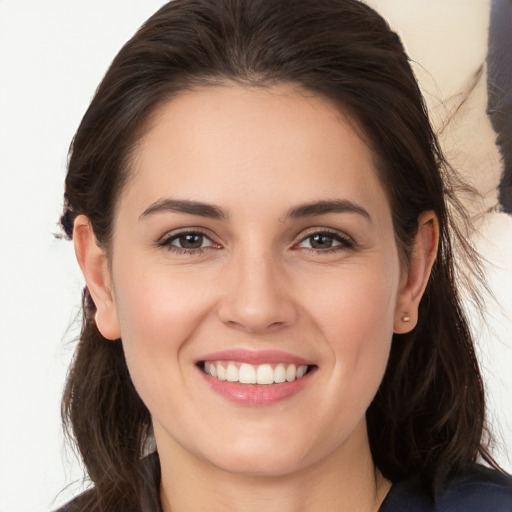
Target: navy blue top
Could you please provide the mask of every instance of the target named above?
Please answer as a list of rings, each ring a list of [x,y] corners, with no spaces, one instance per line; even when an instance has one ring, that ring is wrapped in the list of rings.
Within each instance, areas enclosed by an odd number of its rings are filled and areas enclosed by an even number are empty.
[[[512,477],[476,464],[470,466],[457,477],[453,479],[443,488],[437,491],[434,499],[421,483],[419,479],[413,479],[394,484],[381,506],[378,512],[512,512]]]

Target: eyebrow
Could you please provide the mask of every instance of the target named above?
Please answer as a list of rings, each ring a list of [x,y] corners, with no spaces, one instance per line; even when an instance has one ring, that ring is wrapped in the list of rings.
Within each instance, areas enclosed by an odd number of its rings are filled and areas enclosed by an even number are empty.
[[[291,218],[295,219],[303,217],[307,217],[332,213],[355,213],[364,217],[372,224],[372,219],[368,211],[361,206],[348,200],[322,200],[317,202],[306,203],[293,208],[287,213],[286,218]]]
[[[156,213],[161,212],[169,212],[189,214],[219,220],[226,220],[228,217],[227,213],[220,207],[210,204],[196,201],[165,198],[166,199],[160,199],[153,203],[140,215],[139,220]],[[295,219],[333,213],[355,213],[361,215],[372,222],[370,214],[362,207],[348,200],[323,200],[314,202],[302,204],[289,210],[285,217],[285,220],[289,218]]]
[[[166,199],[160,199],[153,203],[140,215],[139,220],[159,212],[171,212],[188,214],[220,220],[225,220],[227,216],[226,212],[219,207],[210,204],[194,201],[186,200]]]

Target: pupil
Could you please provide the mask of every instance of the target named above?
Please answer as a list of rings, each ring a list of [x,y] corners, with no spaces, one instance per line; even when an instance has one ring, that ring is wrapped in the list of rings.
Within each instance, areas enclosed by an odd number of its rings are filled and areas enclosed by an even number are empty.
[[[203,235],[199,234],[187,234],[179,237],[179,241],[182,248],[195,249],[201,247],[203,242]]]
[[[332,238],[329,236],[324,235],[320,234],[316,234],[311,237],[311,247],[320,249],[323,248],[328,248],[332,247],[332,242],[333,244]]]

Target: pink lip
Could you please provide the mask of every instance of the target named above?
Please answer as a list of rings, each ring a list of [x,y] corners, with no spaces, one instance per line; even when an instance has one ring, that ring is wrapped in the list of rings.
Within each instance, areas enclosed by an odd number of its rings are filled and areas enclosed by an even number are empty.
[[[291,397],[301,391],[309,382],[315,372],[310,372],[301,378],[295,381],[269,385],[247,384],[243,384],[235,382],[222,381],[207,374],[199,370],[206,382],[212,390],[224,398],[230,401],[241,405],[256,406],[271,405]]]
[[[231,349],[207,354],[203,357],[197,359],[197,363],[205,361],[231,361],[242,362],[255,365],[264,364],[270,364],[285,363],[299,365],[312,365],[312,362],[307,360],[283,351],[268,350],[254,351],[243,349]]]
[[[232,349],[207,354],[196,361],[198,368],[209,387],[217,394],[232,402],[243,405],[254,406],[271,405],[291,397],[301,391],[310,381],[315,371],[315,367],[303,377],[292,382],[268,385],[248,384],[243,384],[236,382],[223,381],[206,374],[201,368],[201,363],[205,361],[229,361],[245,363],[256,365],[263,364],[275,364],[279,363],[314,366],[312,362],[284,351],[266,350],[255,351],[243,349]]]

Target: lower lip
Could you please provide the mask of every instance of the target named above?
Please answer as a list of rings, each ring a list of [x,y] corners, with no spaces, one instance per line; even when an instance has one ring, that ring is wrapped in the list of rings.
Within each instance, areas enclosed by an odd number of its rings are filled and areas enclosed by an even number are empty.
[[[220,380],[209,375],[199,370],[212,390],[224,398],[232,402],[243,405],[254,406],[271,405],[287,399],[297,394],[307,385],[311,378],[314,371],[310,371],[301,378],[294,381],[268,385],[248,384],[242,384],[238,382],[232,382]]]

